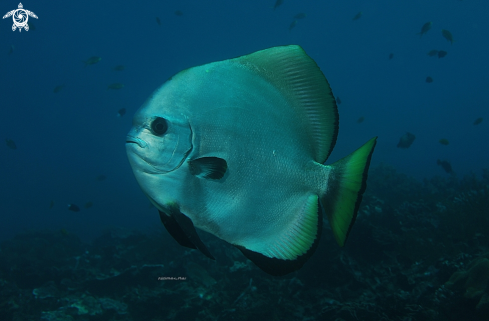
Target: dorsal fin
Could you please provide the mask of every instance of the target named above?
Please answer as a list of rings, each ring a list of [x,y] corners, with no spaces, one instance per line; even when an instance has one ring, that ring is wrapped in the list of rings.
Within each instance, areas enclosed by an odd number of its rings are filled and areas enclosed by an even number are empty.
[[[271,48],[234,59],[253,72],[264,78],[278,89],[291,103],[292,111],[297,119],[297,123],[300,128],[301,132],[306,132],[308,137],[314,140],[304,142],[316,162],[324,163],[334,147],[338,132],[338,113],[336,103],[330,87],[325,77],[313,59],[309,57],[301,47],[296,45],[290,45]]]

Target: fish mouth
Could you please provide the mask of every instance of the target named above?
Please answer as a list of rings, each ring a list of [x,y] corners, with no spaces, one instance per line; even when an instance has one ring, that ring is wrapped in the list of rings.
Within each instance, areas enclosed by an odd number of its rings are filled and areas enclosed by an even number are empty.
[[[141,148],[146,148],[148,145],[145,141],[137,137],[131,136],[132,135],[127,135],[126,138],[126,144],[128,144],[132,143],[136,144]]]

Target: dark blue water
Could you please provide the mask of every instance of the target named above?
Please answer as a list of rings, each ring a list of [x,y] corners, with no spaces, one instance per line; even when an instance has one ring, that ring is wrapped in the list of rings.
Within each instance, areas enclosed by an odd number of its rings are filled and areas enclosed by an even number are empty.
[[[0,319],[10,320],[195,320],[319,320],[487,320],[489,315],[488,194],[489,170],[489,72],[487,39],[489,2],[481,0],[344,1],[286,0],[274,10],[275,0],[93,1],[52,1],[23,1],[24,8],[37,14],[38,20],[29,16],[30,30],[12,31],[12,16],[0,21]],[[348,155],[373,136],[378,136],[367,187],[356,223],[344,248],[337,247],[327,223],[317,252],[302,269],[282,278],[273,278],[258,269],[231,245],[204,233],[200,235],[217,260],[179,246],[163,228],[155,208],[151,207],[135,180],[125,153],[125,139],[134,113],[165,80],[185,68],[247,54],[272,46],[298,44],[316,61],[341,101],[339,137],[328,164]],[[417,137],[408,149],[396,147],[406,131]],[[0,2],[1,15],[18,8],[17,1]],[[436,160],[449,161],[454,172],[448,175]],[[428,57],[429,50],[446,50],[446,57]],[[426,22],[433,21],[432,28],[421,37],[417,34]],[[453,45],[442,36],[442,28],[452,32]],[[95,56],[103,59],[87,67],[83,61]],[[159,277],[183,277],[185,281],[161,281]],[[114,82],[125,85],[120,90],[107,89]],[[81,211],[69,211],[67,204],[76,204]],[[298,13],[307,15],[292,25]],[[128,112],[120,118],[117,114],[123,107]],[[470,286],[467,279],[479,276]]]
[[[4,142],[0,150],[0,238],[4,239],[26,229],[66,229],[88,239],[110,226],[132,227],[144,230],[159,230],[161,226],[157,215],[138,187],[126,158],[124,143],[134,113],[149,95],[168,78],[184,68],[238,56],[277,45],[298,44],[318,63],[342,103],[339,107],[340,129],[336,147],[328,163],[347,155],[373,136],[380,136],[371,164],[386,163],[417,179],[447,174],[436,163],[437,159],[448,160],[458,176],[474,171],[478,176],[489,164],[487,144],[489,115],[489,68],[487,62],[489,47],[484,37],[489,25],[487,18],[489,4],[483,0],[377,1],[286,1],[274,11],[274,1],[155,1],[143,2],[101,1],[30,1],[22,4],[39,18],[29,18],[36,30],[12,32],[12,18],[0,20],[0,137],[14,140],[18,149],[12,150]],[[413,145],[407,149],[396,148],[398,141],[407,131],[417,135]],[[2,14],[17,8],[18,2],[5,1],[0,5]],[[448,51],[446,58],[428,57],[427,52],[433,49]],[[422,37],[416,34],[427,21],[433,21],[432,28]],[[302,12],[308,14],[289,31],[294,15]],[[101,56],[99,63],[85,67],[83,61],[93,56]],[[451,45],[442,35],[441,29],[449,30],[456,41]],[[119,90],[106,90],[110,83],[122,83],[126,86]],[[77,213],[66,210],[70,202],[83,208]],[[127,114],[121,118],[115,116],[120,108],[127,108]],[[86,210],[82,205],[90,200],[94,206]],[[446,147],[438,142],[442,137],[450,142]],[[363,14],[359,20],[351,20],[360,10]],[[124,71],[111,70],[118,65],[125,65]],[[480,125],[472,125],[478,117],[484,117]],[[59,85],[65,85],[57,94],[52,91]],[[102,174],[108,177],[102,181],[95,179]],[[426,83],[426,76],[431,76],[434,82]],[[357,123],[358,117],[364,117],[363,123]],[[176,9],[184,13],[180,16],[175,14]]]

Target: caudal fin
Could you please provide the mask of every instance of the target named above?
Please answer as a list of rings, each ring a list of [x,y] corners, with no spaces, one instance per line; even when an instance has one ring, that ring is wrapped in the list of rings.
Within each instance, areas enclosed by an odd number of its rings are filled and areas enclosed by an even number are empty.
[[[321,197],[321,203],[324,209],[336,240],[340,246],[344,245],[357,214],[366,186],[367,176],[371,158],[376,142],[377,137],[374,137],[353,153],[338,161],[331,165],[331,172],[328,182],[328,188],[326,194]]]

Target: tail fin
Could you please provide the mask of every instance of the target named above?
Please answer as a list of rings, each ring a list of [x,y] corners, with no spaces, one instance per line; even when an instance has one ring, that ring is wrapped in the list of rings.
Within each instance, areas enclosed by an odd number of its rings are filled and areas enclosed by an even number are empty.
[[[344,245],[357,214],[366,186],[367,176],[371,158],[376,142],[377,137],[374,137],[353,153],[331,165],[332,169],[328,182],[327,194],[321,196],[321,203],[324,209],[336,240],[340,246]]]

